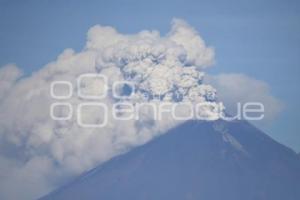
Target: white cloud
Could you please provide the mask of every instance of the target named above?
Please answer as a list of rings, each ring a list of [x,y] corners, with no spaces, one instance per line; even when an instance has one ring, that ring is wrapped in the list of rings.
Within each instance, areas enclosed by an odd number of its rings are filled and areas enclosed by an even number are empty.
[[[88,32],[86,47],[80,52],[76,53],[71,49],[66,49],[55,61],[51,62],[30,76],[21,78],[21,72],[14,64],[0,69],[0,136],[1,142],[0,167],[2,171],[0,181],[0,198],[31,199],[47,192],[58,184],[62,177],[77,175],[133,147],[144,143],[178,123],[166,114],[164,120],[148,123],[153,120],[146,111],[141,120],[116,121],[109,115],[109,123],[106,127],[99,129],[92,129],[79,127],[75,118],[65,122],[57,122],[52,120],[49,113],[50,105],[55,101],[50,96],[50,84],[56,80],[70,81],[74,86],[74,95],[68,100],[74,107],[83,100],[77,97],[76,78],[83,73],[99,73],[107,75],[110,79],[109,86],[116,80],[126,80],[136,83],[137,89],[134,102],[154,102],[153,95],[162,94],[161,101],[168,102],[176,100],[174,96],[179,94],[181,98],[177,98],[176,101],[203,102],[209,101],[211,107],[203,110],[203,114],[209,119],[215,119],[217,113],[213,108],[223,108],[216,100],[216,91],[209,85],[201,84],[204,74],[201,70],[214,62],[213,48],[207,47],[202,39],[195,30],[182,20],[173,20],[171,31],[165,36],[160,36],[159,32],[146,30],[133,35],[126,35],[119,33],[112,27],[93,26]],[[103,102],[110,106],[118,100],[109,95]],[[92,81],[86,84],[97,90],[98,86],[96,81]],[[90,110],[88,117],[99,120],[94,112]]]
[[[195,30],[188,25],[185,21],[179,19],[175,19],[173,23],[172,29],[170,33],[170,38],[178,44],[182,45],[187,51],[187,62],[199,66],[206,67],[211,66],[214,62],[214,50],[211,48],[207,48],[204,41],[199,36],[196,30]]]
[[[0,68],[0,97],[4,96],[13,85],[17,79],[21,77],[22,75],[22,73],[20,69],[14,64],[8,64]]]
[[[217,89],[218,98],[220,98],[224,104],[227,112],[235,114],[237,109],[237,104],[239,101],[242,105],[247,102],[261,102],[264,106],[265,110],[264,115],[264,122],[267,122],[275,118],[280,112],[283,108],[283,103],[276,98],[271,93],[269,85],[265,82],[260,80],[255,79],[243,74],[236,74],[233,73],[229,74],[222,74],[211,76],[213,75],[206,76],[206,82],[210,84]]]

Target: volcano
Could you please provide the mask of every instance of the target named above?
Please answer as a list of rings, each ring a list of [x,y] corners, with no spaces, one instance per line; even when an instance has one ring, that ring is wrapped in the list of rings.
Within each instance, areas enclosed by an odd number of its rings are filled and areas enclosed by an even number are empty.
[[[68,184],[40,199],[66,200],[71,199],[124,200],[267,200],[300,200],[300,158],[294,151],[280,144],[246,121],[238,121],[228,122],[219,120],[210,122],[204,121],[188,121],[170,130],[165,134],[158,137],[145,145],[136,148],[105,163],[82,175]]]

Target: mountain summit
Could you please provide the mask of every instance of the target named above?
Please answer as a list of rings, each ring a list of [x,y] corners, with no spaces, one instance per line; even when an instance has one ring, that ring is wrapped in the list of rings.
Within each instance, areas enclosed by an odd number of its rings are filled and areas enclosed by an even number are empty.
[[[300,200],[300,160],[298,155],[288,148],[278,143],[262,132],[247,122],[243,121],[230,122],[220,121],[209,122],[197,121],[188,121],[150,142],[112,160],[84,174],[72,182],[42,198],[59,200],[74,199],[121,200],[202,200],[255,200],[262,200],[266,199],[275,200]]]

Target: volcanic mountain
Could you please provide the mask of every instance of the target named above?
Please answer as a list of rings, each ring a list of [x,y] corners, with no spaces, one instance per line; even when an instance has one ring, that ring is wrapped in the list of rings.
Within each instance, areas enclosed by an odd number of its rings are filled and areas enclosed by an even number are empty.
[[[298,155],[290,149],[278,143],[246,121],[239,121],[227,122],[219,120],[214,122],[200,121],[189,121],[171,130],[148,143],[120,156],[116,157],[108,162],[82,175],[70,183],[49,194],[41,199],[65,200],[70,199],[125,200],[254,200],[300,200],[300,160]]]

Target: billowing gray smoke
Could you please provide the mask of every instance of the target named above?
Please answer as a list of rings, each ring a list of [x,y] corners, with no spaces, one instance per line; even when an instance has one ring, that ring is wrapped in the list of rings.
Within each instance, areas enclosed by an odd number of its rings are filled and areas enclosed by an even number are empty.
[[[208,120],[218,119],[218,113],[223,111],[222,103],[216,102],[216,92],[214,88],[201,82],[204,75],[202,70],[214,63],[214,52],[212,48],[207,47],[197,32],[184,21],[176,19],[172,23],[171,31],[166,35],[161,37],[158,31],[145,31],[132,35],[121,34],[111,27],[94,26],[88,32],[86,47],[80,52],[76,53],[71,49],[67,49],[54,61],[48,64],[29,77],[23,77],[21,72],[15,65],[8,65],[0,69],[0,138],[1,143],[0,152],[0,199],[11,198],[19,198],[26,199],[35,198],[54,188],[66,178],[79,174],[118,155],[146,142],[170,128],[180,123],[168,115],[164,115],[163,120],[155,120],[148,110],[141,110],[142,114],[140,120],[129,120],[117,121],[109,114],[107,126],[100,128],[83,128],[78,125],[75,114],[70,120],[58,121],[51,119],[49,111],[50,105],[57,101],[50,96],[50,86],[53,81],[69,81],[73,86],[73,95],[67,100],[76,110],[76,106],[85,101],[77,95],[76,79],[81,75],[87,73],[98,73],[108,77],[108,85],[110,89],[115,81],[129,81],[135,84],[134,98],[126,101],[135,106],[140,102],[190,102],[194,103],[205,102],[209,105],[200,111],[202,116]],[[95,80],[84,82],[84,87],[88,89],[87,93],[92,94],[100,89],[102,84]],[[107,97],[97,102],[105,103],[110,110],[114,103],[121,101],[111,95],[107,95]],[[93,109],[85,111],[84,118],[91,121],[99,119],[99,114]],[[57,112],[64,113],[63,109],[58,108]],[[185,108],[178,112],[186,112]]]

